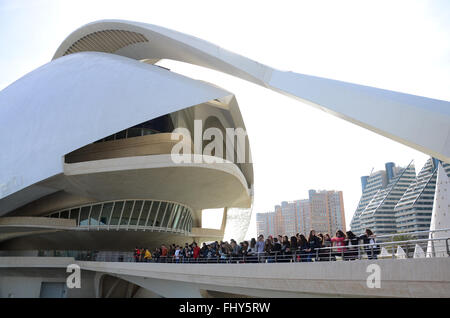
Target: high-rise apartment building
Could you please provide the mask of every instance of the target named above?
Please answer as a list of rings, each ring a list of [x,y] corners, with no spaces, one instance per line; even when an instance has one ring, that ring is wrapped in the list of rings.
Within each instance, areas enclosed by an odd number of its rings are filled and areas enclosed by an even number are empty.
[[[397,232],[412,232],[429,230],[435,193],[437,173],[438,164],[438,160],[433,158],[429,158],[415,179],[410,185],[402,197],[394,208],[396,220],[396,226]],[[450,176],[450,164],[442,163],[445,172]]]
[[[362,189],[362,195],[350,224],[351,230],[356,234],[361,234],[364,230],[361,225],[360,218],[361,214],[379,190],[386,186],[387,182],[386,172],[383,170],[381,170],[370,174],[370,176],[365,176],[361,177]]]
[[[394,208],[408,188],[411,183],[414,182],[416,176],[414,164],[410,163],[406,168],[397,167],[393,165],[386,165],[386,169],[387,185],[376,193],[372,199],[361,213],[360,218],[361,229],[369,228],[378,235],[392,233],[396,232],[396,220]]]
[[[257,233],[265,236],[270,235],[283,235],[292,236],[298,233],[302,233],[307,234],[312,228],[318,232],[334,234],[338,229],[345,231],[345,217],[342,191],[321,191],[309,190],[309,199],[297,200],[289,202],[283,201],[280,205],[276,205],[273,212],[263,213],[257,213]]]

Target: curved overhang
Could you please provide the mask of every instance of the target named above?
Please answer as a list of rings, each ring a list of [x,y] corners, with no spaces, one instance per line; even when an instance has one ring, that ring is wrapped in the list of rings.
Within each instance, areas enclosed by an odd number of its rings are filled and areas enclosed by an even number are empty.
[[[220,240],[223,236],[223,232],[219,230],[198,228],[193,227],[191,233],[178,229],[174,229],[149,225],[136,227],[131,225],[97,226],[83,226],[77,225],[76,220],[47,217],[2,217],[0,221],[0,246],[2,250],[84,250],[88,251],[97,250],[110,250],[113,245],[114,250],[129,250],[131,246],[143,246],[153,248],[159,247],[160,242],[168,242],[183,245],[197,239],[207,240]]]
[[[4,169],[0,175],[0,214],[4,214],[18,207],[59,190],[41,183],[64,173],[64,155],[116,132],[157,117],[217,99],[232,99],[232,94],[215,86],[191,79],[158,67],[116,55],[92,52],[85,52],[67,56],[47,64],[26,75],[3,90],[0,95],[0,125],[6,133],[0,134],[0,161]]]
[[[154,63],[160,59],[171,59],[210,68],[249,81],[310,104],[324,111],[437,158],[450,163],[450,102],[428,98],[302,74],[280,71],[226,50],[198,38],[150,24],[118,20],[101,20],[86,25],[73,32],[62,43],[55,53],[53,59],[81,51],[101,51]]]
[[[251,192],[247,185],[246,179],[237,165],[229,162],[221,163],[195,163],[194,155],[191,163],[175,163],[170,154],[162,155],[140,156],[88,161],[64,165],[64,173],[61,180],[46,183],[46,186],[58,186],[69,192],[84,196],[88,196],[100,201],[124,199],[130,198],[143,199],[153,198],[170,201],[174,199],[196,210],[225,207],[251,207]],[[203,156],[203,159],[218,159],[210,156]]]

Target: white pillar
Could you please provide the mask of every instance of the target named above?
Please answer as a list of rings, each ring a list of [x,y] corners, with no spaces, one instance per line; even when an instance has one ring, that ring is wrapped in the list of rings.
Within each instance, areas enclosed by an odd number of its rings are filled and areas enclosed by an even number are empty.
[[[438,167],[435,193],[433,205],[432,216],[430,227],[430,231],[450,228],[450,181],[442,165],[439,163]],[[448,257],[445,239],[441,241],[429,241],[427,248],[427,257]],[[429,238],[435,238],[433,239],[449,237],[449,231],[442,231],[440,232],[430,233]]]

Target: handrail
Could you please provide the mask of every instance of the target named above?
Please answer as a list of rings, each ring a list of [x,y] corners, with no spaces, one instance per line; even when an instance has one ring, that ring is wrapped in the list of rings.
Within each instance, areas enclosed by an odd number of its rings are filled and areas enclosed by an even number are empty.
[[[163,257],[154,255],[151,260],[146,260],[136,259],[134,252],[103,251],[39,251],[40,257],[49,252],[53,255],[46,256],[70,256],[78,260],[113,262],[141,262],[164,263],[205,263],[209,264],[249,263],[269,263],[292,262],[331,261],[336,261],[338,257],[342,257],[342,260],[359,260],[363,259],[363,252],[366,254],[368,259],[376,259],[375,249],[381,250],[381,247],[388,246],[392,246],[392,254],[388,257],[397,258],[394,248],[406,244],[406,249],[405,258],[410,258],[410,245],[419,244],[441,241],[445,242],[445,249],[437,251],[433,251],[431,254],[427,252],[426,257],[450,257],[450,237],[444,238],[422,239],[403,241],[384,242],[372,244],[362,244],[347,246],[336,246],[316,248],[312,251],[303,250],[299,248],[288,252],[276,251],[255,253],[240,255],[235,255],[225,254],[206,257],[199,255],[198,258],[171,255]],[[340,248],[341,250],[334,254],[333,250]],[[378,245],[377,249],[374,245]]]
[[[433,233],[437,232],[450,231],[450,227],[445,229],[432,230],[422,231],[410,232],[396,233],[379,235],[379,237],[377,234],[376,238],[393,237],[399,236],[412,235],[428,233]]]

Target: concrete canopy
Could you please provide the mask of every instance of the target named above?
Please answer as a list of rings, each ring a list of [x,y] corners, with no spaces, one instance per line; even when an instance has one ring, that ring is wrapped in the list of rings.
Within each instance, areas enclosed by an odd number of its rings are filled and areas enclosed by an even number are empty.
[[[268,88],[291,97],[299,99],[336,116],[437,158],[450,163],[450,102],[406,94],[307,75],[280,71],[224,49],[195,37],[154,25],[120,20],[102,20],[88,24],[75,31],[64,40],[54,55],[54,59],[76,52],[87,51],[102,51],[154,63],[160,59],[172,59],[214,69]]]

